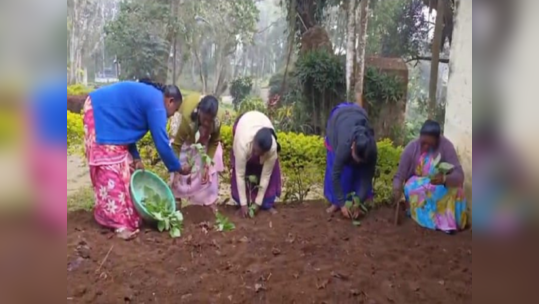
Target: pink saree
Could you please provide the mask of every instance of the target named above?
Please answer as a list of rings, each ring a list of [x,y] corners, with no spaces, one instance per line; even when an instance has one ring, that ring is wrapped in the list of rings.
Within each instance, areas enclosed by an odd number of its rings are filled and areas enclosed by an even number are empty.
[[[131,159],[127,146],[99,145],[96,141],[94,114],[90,97],[85,101],[84,110],[84,123],[86,155],[90,171],[90,175],[95,194],[94,218],[102,226],[113,229],[127,229],[134,231],[140,227],[141,220],[135,209],[131,199],[130,188],[130,179],[132,171],[130,167]]]

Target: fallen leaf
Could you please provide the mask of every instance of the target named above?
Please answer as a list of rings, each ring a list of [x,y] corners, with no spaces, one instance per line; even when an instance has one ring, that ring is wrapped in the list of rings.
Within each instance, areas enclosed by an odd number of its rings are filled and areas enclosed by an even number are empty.
[[[332,272],[331,275],[335,278],[346,281],[349,280],[349,277],[346,275],[336,272]]]
[[[265,291],[266,290],[264,286],[261,284],[255,284],[255,292],[258,293],[262,291]]]
[[[320,283],[317,283],[317,286],[316,286],[318,290],[320,290],[325,289],[330,282],[329,280],[325,280]]]

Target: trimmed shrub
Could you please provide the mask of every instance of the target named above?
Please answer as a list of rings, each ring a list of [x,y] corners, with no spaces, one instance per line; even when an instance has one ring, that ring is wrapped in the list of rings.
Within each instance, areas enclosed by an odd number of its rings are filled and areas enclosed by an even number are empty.
[[[94,90],[93,89],[92,87],[87,87],[81,84],[76,84],[74,85],[67,86],[67,95],[70,96],[76,96],[87,95]]]
[[[67,86],[67,111],[74,113],[81,113],[82,109],[83,109],[84,103],[88,94],[93,91],[93,88],[84,86],[85,85],[80,84],[73,85]]]

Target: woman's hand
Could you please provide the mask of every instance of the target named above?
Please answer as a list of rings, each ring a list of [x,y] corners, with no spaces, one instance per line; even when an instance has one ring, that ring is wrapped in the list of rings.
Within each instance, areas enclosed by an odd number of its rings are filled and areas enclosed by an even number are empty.
[[[399,203],[399,202],[402,198],[402,196],[403,194],[401,189],[394,189],[393,192],[393,202],[395,203]]]
[[[184,164],[181,169],[179,173],[182,175],[186,176],[187,175],[191,174],[192,168],[189,164]]]
[[[210,167],[209,165],[205,165],[204,170],[204,174],[203,174],[201,183],[204,185],[208,183],[210,178],[210,173],[209,175]]]
[[[241,206],[240,212],[242,217],[243,216],[245,218],[249,217],[249,207],[247,206]]]
[[[142,161],[143,160],[137,159],[135,160],[134,161],[134,166],[135,170],[145,171],[145,167]]]
[[[445,183],[445,176],[442,174],[438,174],[433,178],[431,180],[431,184],[434,185],[444,185]]]
[[[348,219],[352,219],[353,217],[353,215],[349,208],[345,207],[341,207],[341,213],[343,216],[344,217]]]
[[[350,210],[350,214],[352,219],[355,220],[359,218],[362,213],[361,208],[357,206],[353,206]]]

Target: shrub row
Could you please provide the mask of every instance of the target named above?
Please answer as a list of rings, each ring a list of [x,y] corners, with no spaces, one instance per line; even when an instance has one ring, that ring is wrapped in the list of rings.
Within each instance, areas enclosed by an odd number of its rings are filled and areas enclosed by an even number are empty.
[[[321,187],[326,167],[326,150],[321,137],[292,133],[279,133],[278,136],[282,149],[280,160],[285,180],[286,193],[284,194],[283,201],[302,201],[314,187]],[[378,143],[379,157],[375,182],[375,203],[379,204],[391,201],[392,191],[392,179],[396,172],[402,151],[402,147],[395,147],[390,140],[383,140]],[[83,133],[82,115],[67,112],[68,149],[70,153],[82,153]],[[158,156],[153,144],[151,136],[149,134],[139,142],[139,150],[146,163],[155,165],[158,161]],[[230,152],[232,145],[232,126],[223,126],[221,131],[225,165],[230,163]]]

